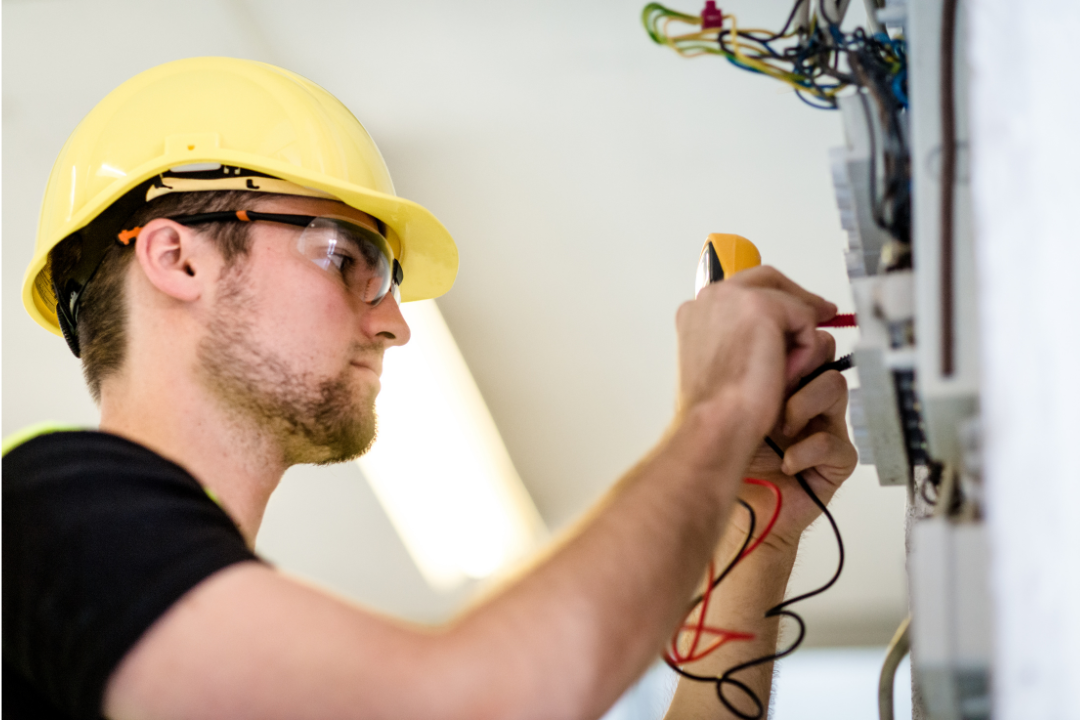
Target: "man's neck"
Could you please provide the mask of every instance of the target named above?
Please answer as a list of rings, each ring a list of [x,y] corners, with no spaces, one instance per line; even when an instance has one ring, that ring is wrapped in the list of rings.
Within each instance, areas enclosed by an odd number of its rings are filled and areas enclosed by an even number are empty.
[[[157,371],[135,378],[126,374],[108,379],[102,389],[100,430],[130,439],[182,466],[194,476],[222,506],[238,526],[248,546],[252,548],[269,498],[287,468],[280,448],[264,435],[223,407],[194,378]]]

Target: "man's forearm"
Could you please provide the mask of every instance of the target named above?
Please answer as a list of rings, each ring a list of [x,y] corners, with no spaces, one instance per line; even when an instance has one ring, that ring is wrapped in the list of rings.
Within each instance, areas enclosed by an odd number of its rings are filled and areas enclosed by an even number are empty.
[[[718,678],[730,669],[747,662],[774,654],[777,649],[779,618],[764,618],[766,611],[783,601],[788,579],[794,564],[796,547],[763,545],[743,560],[717,588],[712,595],[706,620],[708,627],[754,634],[753,640],[732,640],[700,661],[684,665],[684,669],[695,675]],[[673,720],[736,718],[719,700],[717,684],[680,677],[676,692],[666,718]],[[732,677],[750,688],[761,702],[764,718],[770,699],[773,662],[767,662],[735,673]],[[756,713],[756,703],[735,685],[728,683],[721,688],[726,699],[745,714]],[[717,568],[729,561],[739,549],[743,538],[732,526],[716,556]],[[702,644],[712,642],[713,636],[704,636]]]
[[[504,653],[498,672],[510,670],[533,685],[525,691],[545,701],[532,706],[548,716],[573,717],[599,714],[652,661],[686,609],[686,603],[719,537],[739,486],[739,480],[757,441],[742,429],[733,409],[725,417],[718,418],[690,418],[662,442],[657,451],[630,472],[578,530],[530,574],[465,619],[458,630],[473,643],[480,637],[492,652]],[[524,704],[507,698],[507,707],[519,712]],[[703,464],[701,457],[719,458]]]

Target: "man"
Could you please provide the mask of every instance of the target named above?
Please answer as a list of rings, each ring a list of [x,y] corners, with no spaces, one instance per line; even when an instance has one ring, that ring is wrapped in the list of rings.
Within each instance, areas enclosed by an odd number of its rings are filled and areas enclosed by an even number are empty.
[[[447,231],[422,208],[394,196],[385,166],[363,128],[326,91],[287,71],[248,61],[206,58],[171,63],[146,72],[113,91],[76,129],[57,162],[46,193],[36,254],[23,293],[37,322],[67,338],[101,407],[100,432],[53,432],[8,449],[4,462],[4,712],[23,717],[192,717],[583,718],[599,716],[654,659],[678,627],[710,557],[723,562],[744,542],[745,519],[732,513],[738,495],[763,512],[772,501],[740,483],[747,474],[775,481],[784,495],[782,514],[765,542],[738,566],[711,607],[708,624],[753,633],[688,667],[709,675],[775,651],[778,628],[763,612],[782,598],[800,535],[818,511],[789,477],[801,470],[824,501],[851,472],[856,459],[843,422],[847,388],[837,372],[825,373],[788,398],[797,381],[833,357],[831,336],[815,329],[837,309],[768,268],[750,270],[709,288],[679,310],[679,406],[667,433],[591,515],[528,573],[445,628],[421,629],[378,616],[277,572],[251,553],[268,496],[291,464],[340,462],[364,453],[375,433],[373,409],[384,350],[410,339],[397,301],[437,296],[451,286],[458,257]],[[716,717],[723,710],[711,685],[685,683],[676,691],[672,717]],[[768,703],[771,664],[741,672],[738,679]],[[766,434],[787,448],[783,463],[761,442]]]

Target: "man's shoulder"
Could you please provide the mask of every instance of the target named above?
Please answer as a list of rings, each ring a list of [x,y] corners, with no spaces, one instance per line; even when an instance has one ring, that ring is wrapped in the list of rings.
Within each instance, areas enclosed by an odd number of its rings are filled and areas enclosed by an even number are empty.
[[[153,478],[177,482],[197,488],[199,484],[185,469],[143,446],[120,436],[94,430],[76,429],[53,430],[35,434],[16,443],[5,442],[5,451],[3,457],[3,491],[5,496],[47,484],[61,483],[94,477],[116,480],[133,477]]]
[[[145,447],[115,435],[93,431],[51,432],[25,440],[3,456],[3,658],[34,692],[73,717],[95,717],[99,712],[109,675],[149,627],[198,584],[225,567],[256,558],[225,511],[210,498],[191,474]]]

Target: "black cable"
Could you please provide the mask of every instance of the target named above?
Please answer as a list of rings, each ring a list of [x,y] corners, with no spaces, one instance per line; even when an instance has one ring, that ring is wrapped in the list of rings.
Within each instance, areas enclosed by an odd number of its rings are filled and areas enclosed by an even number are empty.
[[[782,28],[776,33],[767,38],[766,42],[778,39],[785,35],[788,29],[793,21],[801,6],[810,0],[796,0],[795,4]]]
[[[829,521],[837,540],[839,555],[839,560],[836,572],[826,583],[818,588],[780,603],[765,613],[765,618],[787,616],[798,623],[799,633],[795,640],[784,650],[743,663],[727,670],[717,681],[717,693],[720,700],[728,710],[743,720],[757,720],[763,716],[763,708],[760,699],[742,683],[734,680],[730,676],[743,670],[780,659],[794,652],[801,644],[805,636],[805,622],[798,614],[787,609],[791,605],[823,593],[835,584],[843,569],[845,554],[841,535],[835,520],[823,502],[819,499],[800,472],[795,477],[799,485]],[[734,685],[744,692],[754,701],[757,711],[754,715],[746,714],[734,707],[723,694],[724,683]],[[785,453],[771,438],[766,437],[765,442],[782,459]]]
[[[737,554],[732,559],[724,569],[714,580],[710,585],[710,589],[715,589],[724,578],[731,572],[742,556],[753,539],[753,535],[756,525],[756,514],[751,505],[741,498],[737,498],[737,502],[745,508],[749,515],[749,528],[743,543]],[[704,597],[704,593],[694,599],[691,603],[691,611]]]
[[[756,527],[756,514],[751,505],[741,498],[737,498],[737,502],[749,513],[749,527],[741,547],[724,569],[710,584],[710,589],[715,589],[720,583],[731,571],[740,560],[753,539],[753,535]],[[667,664],[678,673],[690,679],[707,682],[714,682],[716,678],[697,676],[683,670],[676,664],[665,657]],[[687,614],[691,613],[704,598],[704,592],[691,601]]]
[[[823,593],[834,585],[842,572],[845,556],[843,542],[837,523],[823,502],[819,499],[801,473],[796,473],[795,477],[799,485],[829,521],[837,541],[839,556],[838,566],[832,577],[823,585],[818,588],[782,602],[768,610],[764,615],[766,619],[774,617],[789,617],[798,624],[798,634],[795,640],[784,650],[748,661],[730,668],[719,677],[695,675],[668,661],[669,666],[682,676],[694,681],[711,683],[715,685],[718,698],[725,708],[742,720],[760,720],[764,715],[765,709],[761,700],[749,686],[733,677],[734,674],[753,667],[780,659],[794,652],[801,644],[805,637],[805,623],[801,616],[787,608],[792,605]],[[741,691],[755,706],[754,714],[748,714],[735,707],[724,693],[725,686],[732,686]],[[740,498],[739,502],[751,513],[751,528],[740,552],[713,584],[714,589],[730,571],[747,546],[753,534],[754,517],[752,508]],[[771,438],[765,437],[765,443],[783,460],[784,452]],[[692,603],[691,610],[700,602],[700,597]],[[846,356],[835,362],[840,363],[851,357]],[[820,367],[815,373],[825,372]]]
[[[844,371],[850,369],[855,366],[855,362],[853,354],[848,354],[834,361],[825,363],[800,380],[794,392],[797,392],[822,374],[831,370]]]

